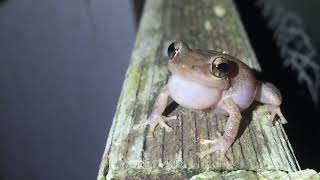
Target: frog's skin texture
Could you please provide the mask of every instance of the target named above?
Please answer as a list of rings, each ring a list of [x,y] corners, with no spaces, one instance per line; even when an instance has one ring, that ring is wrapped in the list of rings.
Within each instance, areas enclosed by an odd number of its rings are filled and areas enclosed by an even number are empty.
[[[214,144],[211,148],[206,151],[197,153],[200,158],[211,153],[217,153],[222,157],[235,140],[241,119],[241,112],[250,106],[254,100],[261,102],[267,107],[271,114],[271,118],[270,122],[272,123],[277,114],[283,124],[287,122],[281,112],[280,107],[282,100],[281,93],[275,86],[270,83],[261,82],[256,79],[252,70],[238,59],[223,52],[196,50],[190,49],[184,42],[174,42],[168,48],[168,53],[169,57],[168,68],[172,74],[167,84],[161,90],[155,102],[153,110],[146,122],[135,125],[134,128],[140,128],[149,125],[150,127],[148,137],[153,137],[154,128],[158,125],[165,128],[169,132],[173,129],[165,123],[166,121],[176,119],[176,116],[170,117],[166,117],[162,115],[167,105],[169,96],[180,105],[187,108],[205,110],[209,109],[214,113],[218,115],[227,115],[228,119],[222,136],[214,140],[202,139],[199,141],[203,144]]]

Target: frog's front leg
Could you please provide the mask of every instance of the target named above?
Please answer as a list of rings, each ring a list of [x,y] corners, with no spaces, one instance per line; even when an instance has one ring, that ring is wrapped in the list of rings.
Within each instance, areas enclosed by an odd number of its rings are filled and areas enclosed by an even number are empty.
[[[265,82],[267,83],[260,82],[257,90],[255,100],[260,101],[258,102],[264,103],[268,110],[271,114],[269,124],[271,126],[275,118],[275,115],[278,115],[280,119],[280,123],[284,124],[288,122],[287,121],[283,115],[281,111],[280,106],[282,102],[282,97],[280,92],[273,84],[269,83]]]
[[[165,85],[161,90],[155,102],[152,112],[146,121],[136,125],[134,125],[133,129],[137,129],[148,126],[149,125],[150,127],[148,135],[148,137],[153,137],[153,134],[156,127],[158,125],[165,128],[166,131],[168,132],[172,131],[172,128],[166,124],[166,121],[177,119],[177,116],[167,117],[162,115],[163,111],[164,112],[167,105],[168,100],[169,96],[169,93],[167,85]]]
[[[225,127],[223,136],[220,137],[214,140],[200,139],[200,143],[203,144],[211,144],[214,146],[208,150],[198,153],[198,157],[202,158],[207,155],[213,153],[217,153],[222,157],[224,156],[226,152],[234,141],[238,132],[239,127],[242,116],[238,107],[231,97],[227,97],[229,98],[224,99],[222,103],[219,107],[229,113],[229,117],[228,119]]]

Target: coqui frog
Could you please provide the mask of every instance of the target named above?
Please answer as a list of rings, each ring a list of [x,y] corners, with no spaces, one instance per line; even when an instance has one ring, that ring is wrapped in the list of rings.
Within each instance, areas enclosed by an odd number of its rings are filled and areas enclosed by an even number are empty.
[[[273,84],[265,82],[258,81],[255,76],[252,69],[236,58],[224,52],[198,50],[190,49],[184,42],[174,42],[168,46],[168,54],[169,58],[168,65],[168,69],[172,74],[169,79],[167,84],[162,88],[155,102],[154,107],[150,115],[146,121],[134,126],[134,128],[144,127],[150,125],[148,137],[153,137],[153,133],[157,125],[163,127],[169,132],[173,129],[165,123],[168,121],[176,119],[176,116],[168,117],[162,115],[167,105],[169,97],[182,106],[188,108],[202,110],[208,110],[217,115],[227,115],[228,119],[222,136],[216,139],[201,139],[199,143],[206,144],[212,144],[211,148],[198,154],[200,158],[212,153],[215,153],[221,156],[225,154],[234,141],[238,132],[241,119],[241,112],[250,106],[255,100],[264,104],[270,113],[270,122],[272,123],[277,114],[282,124],[287,122],[280,109],[280,105],[282,102],[282,97],[280,92]]]

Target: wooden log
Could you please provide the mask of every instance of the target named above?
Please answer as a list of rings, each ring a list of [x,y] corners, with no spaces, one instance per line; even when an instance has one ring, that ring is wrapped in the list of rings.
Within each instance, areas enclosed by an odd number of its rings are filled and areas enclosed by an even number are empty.
[[[255,179],[264,180],[271,179],[290,180],[294,179],[299,180],[305,179],[308,180],[312,179],[315,180],[319,180],[320,178],[320,174],[315,171],[310,169],[306,169],[306,170],[297,171],[293,172],[287,172],[276,170],[265,170],[255,171],[241,170],[226,172],[227,173],[215,172],[211,171],[202,173],[194,176],[190,178],[190,180],[207,179],[218,179],[216,180],[222,179],[220,180],[227,179],[251,179],[249,180]]]
[[[227,158],[220,160],[212,154],[202,159],[197,158],[196,152],[209,148],[209,145],[199,145],[199,138],[214,138],[218,132],[222,132],[227,119],[226,117],[216,116],[211,113],[187,109],[179,106],[169,115],[177,115],[179,119],[168,123],[174,129],[170,134],[160,128],[156,129],[154,139],[146,138],[147,128],[136,131],[132,129],[132,125],[145,121],[152,108],[158,92],[168,79],[169,73],[166,66],[167,62],[167,46],[175,40],[184,40],[191,48],[204,49],[211,49],[220,51],[228,50],[230,54],[238,58],[253,68],[259,70],[259,65],[247,37],[234,4],[231,0],[201,0],[197,1],[191,0],[148,0],[145,6],[130,63],[123,86],[121,94],[100,167],[98,176],[99,180],[115,178],[138,179],[150,178],[155,179],[184,179],[199,176],[209,172],[218,173],[228,172],[232,175],[241,170],[242,177],[250,177],[260,171],[266,172],[285,173],[300,170],[299,166],[287,137],[281,125],[277,123],[272,127],[267,126],[268,116],[258,117],[256,112],[264,110],[260,106],[254,105],[243,113],[243,118],[241,126],[241,135],[227,152]]]

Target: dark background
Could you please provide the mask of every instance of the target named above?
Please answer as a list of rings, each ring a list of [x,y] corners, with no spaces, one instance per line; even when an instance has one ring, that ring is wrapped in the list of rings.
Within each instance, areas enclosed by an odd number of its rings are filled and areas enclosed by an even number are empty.
[[[72,179],[85,180],[96,179],[99,165],[102,156],[123,80],[130,56],[135,37],[134,22],[131,6],[131,1],[105,0],[9,0],[0,3],[0,131],[0,177],[10,180],[24,179],[29,180],[59,180]]]
[[[245,1],[239,0],[235,0],[237,7],[255,53],[262,68],[261,79],[266,81],[271,82],[282,92],[283,100],[281,107],[282,111],[287,119],[289,123],[283,126],[288,136],[298,161],[302,169],[310,168],[320,172],[320,147],[318,141],[320,137],[320,104],[315,107],[305,83],[298,83],[297,79],[298,75],[295,69],[282,66],[284,60],[280,57],[279,49],[275,42],[272,30],[267,27],[268,20],[262,16],[261,9],[256,6],[256,0],[250,0]],[[303,27],[305,31],[309,36],[314,47],[318,51],[318,55],[312,60],[320,64],[320,35],[317,33],[320,27],[317,22],[320,17],[318,9],[320,6],[320,1],[311,0],[307,2],[284,0],[286,1],[264,0],[270,2],[276,2],[286,10],[296,14],[302,19]]]
[[[139,10],[142,6],[132,6],[132,1],[102,0],[57,0],[53,1],[45,0],[5,0],[0,1],[0,143],[0,179],[15,179],[50,180],[77,179],[82,180],[95,179],[104,148],[123,80],[130,56],[135,36],[135,23],[137,19],[134,15],[134,9]],[[299,161],[303,168],[312,168],[320,171],[319,156],[320,148],[315,146],[320,136],[318,115],[318,109],[312,108],[312,103],[303,90],[304,87],[296,83],[295,74],[281,67],[281,62],[277,54],[277,50],[272,39],[272,33],[266,29],[264,20],[259,17],[259,9],[255,8],[252,1],[236,1],[254,49],[263,68],[265,78],[274,83],[285,93],[284,110],[289,122],[285,127]],[[318,48],[320,40],[318,32],[320,27],[316,21],[320,18],[318,10],[320,6],[316,0],[306,2],[287,0],[285,6],[297,12],[304,20],[307,29]],[[134,2],[143,2],[143,0],[137,0]]]

